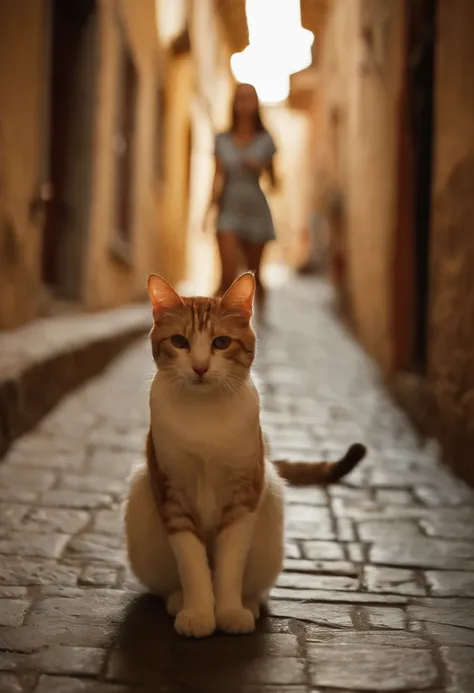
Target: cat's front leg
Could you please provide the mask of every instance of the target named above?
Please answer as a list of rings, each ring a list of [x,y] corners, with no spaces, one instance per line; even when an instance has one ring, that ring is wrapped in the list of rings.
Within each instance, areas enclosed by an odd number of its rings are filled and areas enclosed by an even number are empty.
[[[230,633],[249,633],[255,629],[255,618],[253,612],[243,606],[242,597],[242,590],[243,576],[255,525],[256,516],[254,512],[243,511],[237,518],[222,528],[217,537],[214,552],[214,587],[216,620],[219,630]]]
[[[193,531],[185,530],[170,535],[170,543],[176,558],[183,594],[183,607],[178,613],[175,620],[175,629],[179,634],[190,637],[205,637],[210,635],[214,632],[216,625],[214,606],[214,597],[211,572],[209,566],[205,545]]]

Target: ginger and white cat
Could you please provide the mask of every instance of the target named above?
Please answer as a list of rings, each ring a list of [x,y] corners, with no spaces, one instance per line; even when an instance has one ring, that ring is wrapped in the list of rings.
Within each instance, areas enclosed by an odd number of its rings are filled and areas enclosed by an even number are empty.
[[[155,321],[151,334],[152,351],[157,368],[150,395],[151,423],[147,441],[147,461],[133,472],[125,512],[128,555],[133,572],[148,589],[166,599],[168,611],[176,616],[175,628],[181,635],[197,637],[210,636],[216,628],[229,633],[247,633],[253,631],[262,603],[281,571],[284,557],[284,476],[294,483],[327,483],[335,481],[353,468],[366,452],[362,445],[353,445],[341,461],[334,463],[271,463],[266,457],[260,421],[259,397],[250,375],[256,341],[250,322],[255,290],[253,274],[247,273],[238,278],[222,298],[182,298],[159,276],[151,275],[148,286]]]

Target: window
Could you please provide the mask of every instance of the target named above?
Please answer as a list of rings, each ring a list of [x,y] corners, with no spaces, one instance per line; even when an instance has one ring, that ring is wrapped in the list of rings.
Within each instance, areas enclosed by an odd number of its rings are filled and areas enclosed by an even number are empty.
[[[128,263],[130,262],[130,248],[132,237],[133,215],[134,170],[134,160],[138,86],[138,77],[134,62],[122,30],[120,28],[120,48],[119,61],[116,122],[113,143],[115,162],[115,197],[114,220],[114,238],[112,244],[112,250],[115,255]]]
[[[164,184],[166,176],[166,167],[165,163],[166,159],[165,146],[165,128],[166,106],[166,91],[161,81],[156,91],[156,98],[155,111],[156,115],[155,122],[154,145],[154,178],[160,185]]]

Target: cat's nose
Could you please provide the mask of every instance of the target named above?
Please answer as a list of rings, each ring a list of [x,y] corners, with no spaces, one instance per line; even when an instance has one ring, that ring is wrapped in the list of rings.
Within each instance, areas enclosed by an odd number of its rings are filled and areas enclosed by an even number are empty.
[[[203,377],[208,370],[208,367],[203,365],[194,365],[193,368],[194,371],[198,376]]]

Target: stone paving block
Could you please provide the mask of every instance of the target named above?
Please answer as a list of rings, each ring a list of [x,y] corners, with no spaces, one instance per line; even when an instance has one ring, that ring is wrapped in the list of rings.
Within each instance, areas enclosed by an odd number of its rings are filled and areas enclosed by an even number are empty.
[[[448,597],[452,596],[457,597],[474,597],[474,571],[470,572],[458,571],[426,571],[425,576],[432,595],[437,596]]]
[[[76,647],[54,646],[43,651],[36,657],[37,663],[37,667],[40,671],[51,674],[62,675],[70,675],[91,676],[98,675],[103,668],[106,657],[106,651],[101,649],[85,647]]]
[[[90,473],[101,476],[108,476],[114,478],[119,478],[126,479],[130,475],[133,463],[138,461],[129,452],[117,451],[113,451],[109,449],[96,446],[93,450],[90,458],[88,462],[88,466]],[[142,442],[143,454],[145,449],[145,435]]]
[[[315,487],[288,487],[285,490],[285,499],[288,504],[309,505],[326,506],[328,503],[328,499],[326,493],[323,489]]]
[[[316,506],[301,504],[291,504],[287,506],[285,518],[289,523],[294,522],[304,522],[318,524],[327,524],[331,522],[331,515],[329,511],[326,507]]]
[[[407,624],[407,617],[405,613],[402,609],[388,607],[374,606],[365,606],[360,610],[363,617],[371,628],[378,629],[401,630],[405,629]]]
[[[117,625],[110,622],[106,624],[67,622],[62,621],[44,622],[40,625],[25,625],[17,627],[0,627],[0,650],[6,650],[14,652],[31,652],[55,645],[78,647],[110,648],[116,638],[118,629]]]
[[[107,653],[104,649],[81,647],[67,647],[55,645],[41,649],[36,652],[21,653],[17,652],[0,652],[0,671],[10,671],[14,672],[33,671],[58,675],[98,676],[103,668]]]
[[[448,646],[464,646],[474,648],[474,631],[466,628],[429,622],[423,624],[425,631],[435,643]],[[472,655],[474,659],[474,649]]]
[[[5,586],[0,584],[0,599],[21,599],[27,596],[28,593],[26,587],[20,586]]]
[[[83,534],[69,542],[64,556],[85,562],[93,561],[104,562],[110,565],[123,566],[126,562],[126,554],[123,542],[123,536],[117,535]]]
[[[19,470],[25,470],[26,474],[30,469],[38,470],[61,471],[68,470],[72,472],[78,472],[82,469],[85,459],[85,448],[78,449],[78,442],[75,443],[77,449],[64,451],[58,450],[54,450],[52,446],[55,439],[48,437],[49,450],[32,452],[21,452],[16,450],[15,445],[10,451],[6,459],[10,464],[15,464]]]
[[[366,647],[357,644],[345,651],[341,648],[328,645],[312,645],[308,649],[311,679],[314,685],[324,687],[339,688],[351,691],[363,690],[379,692],[386,691],[407,691],[422,690],[430,687],[437,681],[438,673],[431,652],[424,650],[410,650],[386,646],[374,646]]]
[[[474,541],[474,518],[462,520],[461,512],[458,521],[455,520],[451,512],[451,517],[447,518],[440,514],[440,516],[429,516],[420,520],[420,524],[423,530],[430,536],[448,539],[453,539],[457,540],[462,539]],[[444,508],[442,513],[445,513]]]
[[[44,534],[36,532],[11,530],[7,538],[0,538],[0,554],[4,554],[12,556],[22,556],[36,558],[56,558],[60,556],[70,537],[65,534],[54,533]]]
[[[380,503],[385,503],[388,505],[394,505],[409,506],[413,504],[414,498],[411,491],[402,489],[380,489],[376,491],[376,501]]]
[[[116,587],[118,580],[118,572],[116,566],[106,566],[90,565],[85,567],[78,581],[78,585],[82,585],[96,587]]]
[[[382,593],[393,593],[406,595],[421,596],[426,593],[425,588],[418,582],[415,571],[401,568],[392,568],[368,565],[364,567],[364,576],[363,580],[369,592]]]
[[[298,544],[294,541],[285,541],[285,555],[286,559],[296,560],[301,558],[301,551]]]
[[[94,517],[93,525],[91,531],[100,534],[115,534],[123,532],[123,526],[122,513],[121,509],[109,510],[105,509],[97,511]]]
[[[447,693],[472,693],[474,677],[474,664],[473,649],[465,647],[442,647],[441,652],[448,674],[448,682]]]
[[[382,521],[363,521],[358,523],[357,527],[360,540],[369,542],[400,539],[401,541],[422,535],[420,528],[414,521],[402,521],[388,520]]]
[[[41,505],[62,508],[68,508],[90,510],[98,508],[106,508],[112,506],[113,500],[111,496],[103,493],[84,492],[78,493],[77,491],[56,489],[47,491],[41,494],[40,499]]]
[[[10,674],[0,673],[0,689],[1,693],[24,693],[24,689],[22,684],[20,680],[16,675]]]
[[[72,585],[76,584],[81,569],[78,567],[60,564],[54,561],[22,558],[7,556],[0,559],[0,585],[30,585],[51,584]]]
[[[361,502],[357,499],[353,499],[350,497],[338,497],[333,499],[332,504],[333,509],[336,516],[341,518],[345,517],[361,521],[367,521],[415,519],[421,518],[425,516],[429,516],[432,511],[428,508],[421,506],[406,506],[394,505],[390,506],[375,500],[369,500]]]
[[[16,504],[4,503],[0,505],[0,526],[4,529],[8,527],[17,527],[27,512],[28,508],[24,505]]]
[[[110,452],[117,451],[121,454],[126,450],[129,454],[129,464],[133,457],[143,453],[145,436],[141,432],[137,433],[133,431],[127,431],[123,432],[119,430],[97,429],[89,436],[89,441],[91,445],[106,449]]]
[[[369,559],[372,563],[379,564],[427,569],[433,568],[474,570],[474,543],[462,541],[449,541],[424,538],[407,538],[404,542],[397,538],[393,542],[375,543],[369,548]]]
[[[289,539],[304,540],[336,540],[336,534],[332,521],[322,522],[313,522],[303,521],[287,520],[285,523],[285,534]]]
[[[356,540],[353,522],[347,518],[337,518],[335,522],[337,539],[340,541],[348,542],[352,542]]]
[[[58,481],[58,488],[61,489],[83,492],[99,492],[104,494],[117,495],[122,495],[126,491],[127,485],[127,478],[112,478],[109,476],[100,476],[89,474],[87,476],[75,474],[62,474]]]
[[[318,603],[302,603],[276,600],[272,600],[269,605],[269,613],[273,616],[291,618],[320,624],[322,626],[346,627],[348,628],[352,627],[351,608],[345,605]]]
[[[22,622],[26,612],[30,605],[30,602],[22,600],[8,599],[0,599],[0,626],[19,626]]]
[[[303,559],[298,559],[286,558],[284,565],[284,570],[297,573],[308,573],[322,575],[345,575],[351,577],[357,577],[359,574],[359,569],[355,564],[345,561],[318,561]]]
[[[329,560],[344,561],[345,556],[343,547],[338,542],[322,541],[305,541],[303,544],[303,554],[305,558],[312,560]]]
[[[350,604],[399,605],[404,605],[408,603],[409,598],[402,595],[387,595],[371,594],[353,591],[341,591],[285,588],[274,587],[271,591],[271,597],[277,600],[286,600],[304,602],[348,603]]]
[[[303,573],[299,573],[283,572],[280,576],[277,582],[277,587],[290,588],[300,590],[306,589],[325,590],[323,589],[349,591],[358,589],[358,580],[347,576],[326,576]]]
[[[125,686],[85,680],[84,679],[67,677],[44,675],[40,676],[38,685],[34,693],[130,693],[129,687]],[[156,693],[161,693],[157,688]],[[168,693],[164,690],[163,693]]]
[[[28,615],[27,621],[28,625],[46,625],[52,622],[61,622],[74,624],[117,623],[123,619],[125,609],[132,599],[127,593],[115,590],[101,590],[100,596],[95,597],[91,591],[84,592],[83,596],[74,598],[62,597],[56,597],[46,598],[38,601]]]
[[[56,479],[56,474],[48,470],[35,469],[33,464],[31,468],[18,467],[14,464],[5,462],[0,465],[0,486],[8,489],[32,491],[43,491],[52,487]]]
[[[26,517],[20,526],[22,531],[32,531],[48,533],[60,533],[70,535],[77,533],[85,527],[90,521],[90,517],[89,512],[67,508],[38,507],[28,512]]]
[[[438,506],[446,507],[451,505],[456,506],[464,504],[472,504],[474,498],[474,494],[472,490],[460,480],[452,480],[451,483],[447,483],[437,486],[415,486],[414,491],[415,497],[426,505],[435,507]]]
[[[19,504],[25,504],[27,505],[36,503],[38,499],[39,493],[37,492],[19,489],[15,489],[3,487],[0,486],[0,503]]]
[[[366,547],[361,543],[357,543],[351,542],[345,545],[345,551],[346,549],[348,559],[354,563],[361,564],[365,562],[366,551]]]
[[[429,623],[442,624],[461,627],[474,631],[474,608],[462,606],[434,606],[408,606],[407,611],[410,618]]]
[[[316,627],[311,624],[305,624],[308,643],[317,643],[321,645],[329,645],[335,648],[339,647],[349,651],[351,647],[360,646],[369,649],[375,647],[392,647],[398,649],[430,649],[431,646],[429,641],[413,633],[398,630],[392,631],[388,630],[372,631],[368,631],[340,630]]]

